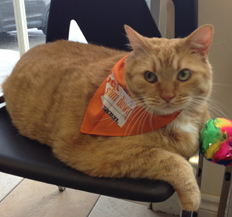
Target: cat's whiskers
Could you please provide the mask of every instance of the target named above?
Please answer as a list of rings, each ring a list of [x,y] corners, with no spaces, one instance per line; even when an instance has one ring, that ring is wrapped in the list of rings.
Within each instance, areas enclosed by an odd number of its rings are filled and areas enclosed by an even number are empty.
[[[149,117],[151,115],[149,111],[147,111],[146,116],[143,121],[142,129],[143,131],[144,127],[146,121]],[[142,131],[141,130],[141,132],[142,132]]]
[[[160,99],[158,99],[154,97],[147,97],[145,100],[147,104],[151,103],[153,105],[157,105],[161,103]]]
[[[176,104],[174,103],[170,103],[168,104],[165,102],[157,100],[158,101],[151,100],[150,101],[146,101],[146,107],[147,105],[146,109],[149,113],[157,115],[165,115],[166,113],[161,112],[162,109],[167,107],[169,104],[169,109],[173,109],[173,112],[168,112],[168,114],[173,113],[176,111]]]
[[[220,116],[225,118],[229,118],[227,116],[218,105],[216,105],[208,103],[208,107],[209,111],[211,117],[216,117]]]
[[[138,134],[142,134],[145,122],[146,118],[147,118],[148,112],[146,111],[144,111],[140,121],[138,125],[137,132]],[[141,124],[141,128],[140,126]]]
[[[104,121],[110,121],[108,120],[112,121],[111,120],[113,121],[109,124],[111,125],[107,125],[110,126],[114,123],[113,119],[109,116],[109,117],[101,119],[94,120],[95,122]],[[131,99],[127,99],[129,100],[123,100],[129,105],[131,105]],[[144,104],[135,103],[141,107],[144,107]],[[136,98],[134,99],[138,99],[140,98]],[[119,113],[119,111],[116,112]]]
[[[213,81],[213,86],[216,85],[218,85],[226,87],[232,87],[232,85],[227,84],[215,83]]]
[[[128,135],[130,135],[132,131],[137,124],[137,123],[140,119],[141,118],[145,115],[143,114],[146,114],[147,111],[144,110],[139,116],[131,128],[131,129]],[[140,109],[140,111],[141,111],[141,110]]]
[[[136,117],[141,112],[143,108],[139,107],[136,107],[134,111],[135,112],[133,117],[128,124],[127,128],[125,132],[125,136],[129,136],[131,133],[135,125],[135,124],[131,127],[131,131],[129,128],[129,127]],[[136,124],[139,118],[137,118],[135,122]],[[129,134],[128,132],[129,130]]]
[[[150,122],[149,120],[150,126],[153,132],[153,116],[151,112],[149,112],[150,114]]]
[[[108,126],[109,127],[114,123],[113,118],[112,121]]]
[[[134,113],[134,117],[129,121],[133,121],[134,118],[136,118],[136,116],[140,113],[142,109],[144,109],[146,104],[145,104],[143,99],[142,101],[140,100],[137,104],[137,106],[139,106],[139,110],[138,107],[136,108],[138,111],[132,111],[137,113]],[[108,121],[112,122],[107,126],[111,126],[114,122],[110,116],[108,117],[103,119],[97,120],[95,121],[103,121],[110,122]],[[141,122],[142,121],[145,119],[143,118],[145,114],[146,116],[146,113],[149,113],[146,111],[142,113],[138,118],[139,121],[141,115],[143,115],[143,116],[142,118],[141,116],[141,121],[140,121],[139,125],[143,124]],[[131,100],[125,100],[126,103],[129,104],[131,103]],[[127,131],[130,129],[127,129],[125,135],[127,135]],[[129,132],[128,134],[129,136],[131,132]],[[132,129],[132,131],[134,127],[133,125]],[[138,125],[138,129],[140,128]],[[138,97],[137,99],[139,99]],[[137,121],[136,122],[137,124]]]
[[[192,96],[191,99],[186,102],[186,106],[193,106],[198,107],[202,105],[203,103],[207,101],[208,100],[204,97],[196,96]]]
[[[157,114],[157,112],[155,108],[158,108],[164,105],[165,104],[166,106],[166,103],[163,102],[163,103],[158,99],[154,97],[148,97],[144,99],[144,107],[149,113],[153,114]]]
[[[224,118],[228,118],[228,115],[225,114],[227,113],[231,115],[232,115],[231,111],[228,110],[225,105],[224,105],[219,101],[215,99],[209,98],[208,101],[209,109],[214,109],[217,111],[214,113],[220,113]],[[224,110],[225,112],[222,111]]]
[[[184,106],[185,105],[190,101],[190,97],[188,96],[178,96],[180,97],[176,97],[174,101],[171,102],[171,105],[176,106]]]
[[[93,122],[105,121],[112,120],[112,118],[110,116],[106,118],[93,120]]]
[[[133,99],[137,106],[144,108],[146,107],[146,102],[145,104],[146,101],[142,99],[142,101],[140,97],[136,97],[138,98],[133,98]],[[124,100],[126,104],[131,105],[131,99],[127,99],[126,101],[124,98]]]
[[[212,116],[218,116],[218,114],[223,115],[221,116],[227,118],[227,115],[223,112],[222,108],[223,109],[227,112],[231,114],[232,114],[232,113],[223,106],[220,102],[215,100],[215,99],[203,97],[204,96],[193,96],[193,100],[187,105],[187,107],[190,111],[197,106],[201,106],[204,102],[207,102],[208,108],[211,115]]]
[[[128,123],[128,124],[127,128],[125,132],[125,136],[130,135],[130,133],[128,133],[130,124],[131,124],[136,117],[140,112],[142,109],[141,107],[135,107],[134,112],[133,110],[134,114],[134,115]]]

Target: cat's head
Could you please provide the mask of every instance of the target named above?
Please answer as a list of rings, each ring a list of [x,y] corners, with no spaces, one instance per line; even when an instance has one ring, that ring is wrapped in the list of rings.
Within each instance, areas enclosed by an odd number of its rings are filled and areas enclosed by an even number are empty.
[[[128,26],[125,27],[126,32],[133,50],[127,59],[125,65],[125,80],[128,91],[138,104],[146,108],[147,111],[157,114],[169,114],[186,109],[191,110],[191,108],[199,106],[207,100],[210,95],[212,87],[212,70],[207,58],[213,35],[213,27],[210,25],[205,25],[200,27],[189,36],[185,38],[172,39],[160,38],[149,38],[141,36],[141,35]]]

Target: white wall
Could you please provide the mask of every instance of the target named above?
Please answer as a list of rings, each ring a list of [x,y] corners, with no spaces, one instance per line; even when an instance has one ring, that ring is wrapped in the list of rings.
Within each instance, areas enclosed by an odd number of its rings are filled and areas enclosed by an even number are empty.
[[[212,24],[215,31],[213,41],[209,55],[209,59],[213,67],[214,75],[214,85],[212,97],[214,105],[218,105],[225,114],[218,112],[214,116],[229,118],[227,119],[232,119],[232,51],[232,0],[199,0],[199,26],[206,24]],[[202,188],[203,193],[215,195],[219,196],[221,188],[224,171],[224,166],[215,165],[212,163],[204,161]]]

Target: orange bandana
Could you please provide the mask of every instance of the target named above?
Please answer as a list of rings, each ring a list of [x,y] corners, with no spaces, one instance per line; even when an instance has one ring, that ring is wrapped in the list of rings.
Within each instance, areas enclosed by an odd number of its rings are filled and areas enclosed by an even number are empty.
[[[81,129],[81,133],[89,134],[107,136],[124,136],[135,135],[144,133],[152,131],[162,127],[173,121],[177,117],[180,112],[177,112],[173,114],[160,116],[148,113],[145,109],[137,105],[135,101],[126,93],[126,85],[124,79],[124,61],[127,56],[122,59],[114,66],[109,75],[100,86],[88,106]]]

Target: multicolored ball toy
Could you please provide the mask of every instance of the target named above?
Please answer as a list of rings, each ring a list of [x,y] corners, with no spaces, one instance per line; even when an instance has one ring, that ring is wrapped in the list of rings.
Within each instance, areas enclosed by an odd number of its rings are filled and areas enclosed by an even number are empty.
[[[214,163],[220,164],[225,166],[229,166],[232,165],[232,121],[227,119],[221,118],[214,118],[216,119],[211,119],[207,121],[207,122],[202,130],[200,140],[201,147],[200,150],[206,159]]]

